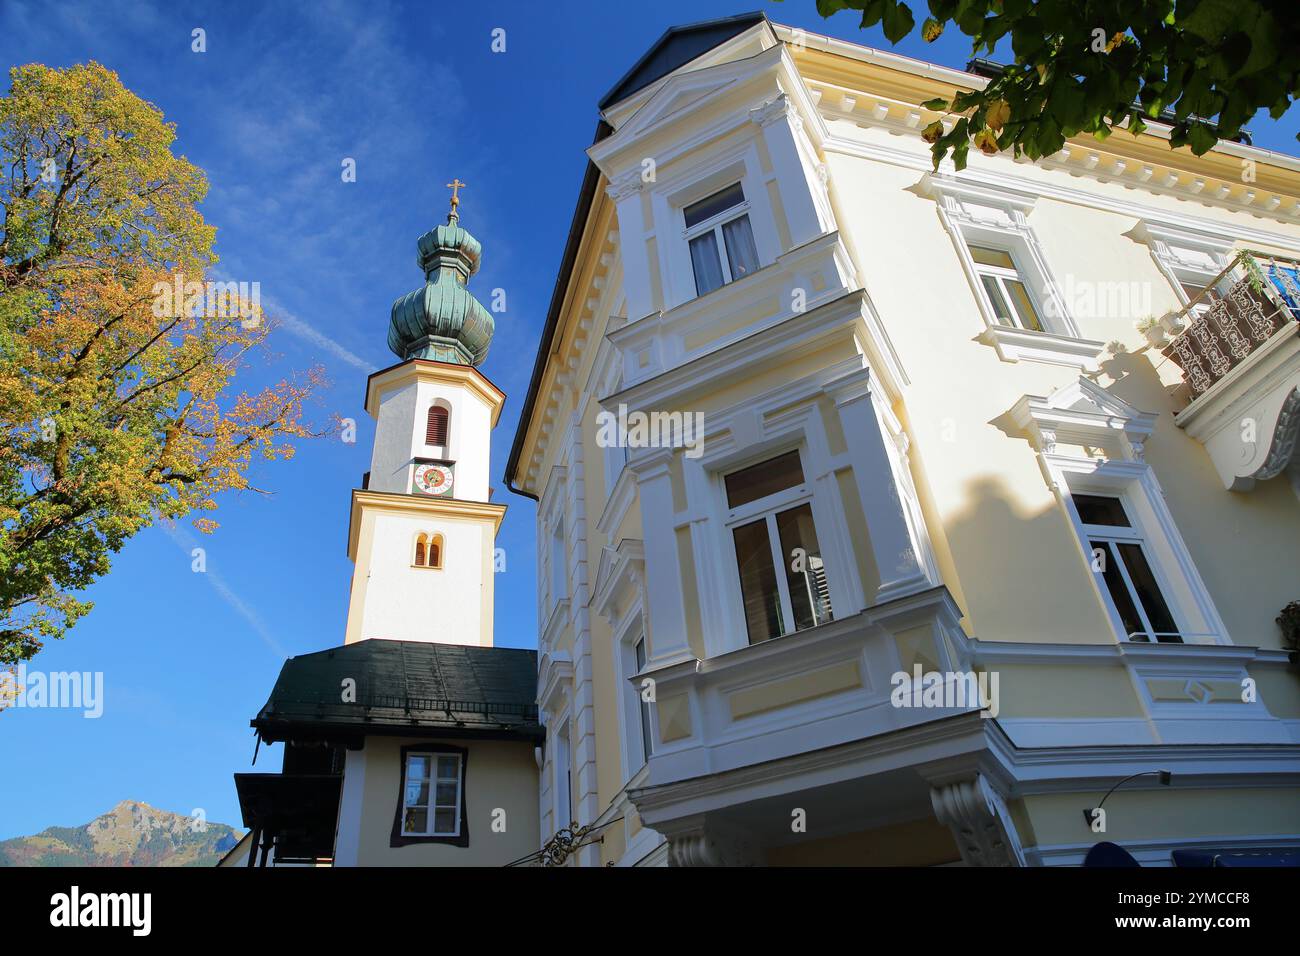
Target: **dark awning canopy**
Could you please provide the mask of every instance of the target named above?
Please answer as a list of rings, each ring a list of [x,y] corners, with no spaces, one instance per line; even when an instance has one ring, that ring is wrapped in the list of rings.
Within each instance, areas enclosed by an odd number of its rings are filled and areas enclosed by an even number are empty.
[[[234,774],[244,826],[252,833],[251,856],[255,857],[259,841],[275,845],[276,862],[310,862],[331,859],[342,779],[339,775],[243,774]]]

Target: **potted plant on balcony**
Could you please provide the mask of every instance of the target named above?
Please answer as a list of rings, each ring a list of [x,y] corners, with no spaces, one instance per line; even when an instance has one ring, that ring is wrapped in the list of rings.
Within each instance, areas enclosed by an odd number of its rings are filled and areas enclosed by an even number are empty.
[[[1154,349],[1162,349],[1168,342],[1167,330],[1161,320],[1151,315],[1147,315],[1135,323],[1135,327],[1146,339],[1150,347]]]
[[[1276,620],[1278,626],[1282,634],[1283,645],[1290,653],[1290,659],[1291,669],[1300,670],[1300,600],[1291,602],[1282,609]]]

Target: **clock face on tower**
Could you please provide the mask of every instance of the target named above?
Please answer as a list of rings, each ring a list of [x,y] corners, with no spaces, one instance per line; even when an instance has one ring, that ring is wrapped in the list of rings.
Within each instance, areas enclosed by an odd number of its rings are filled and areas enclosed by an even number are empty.
[[[414,486],[416,491],[423,494],[434,496],[450,496],[453,488],[454,474],[453,464],[445,462],[421,462],[416,464],[414,475]]]

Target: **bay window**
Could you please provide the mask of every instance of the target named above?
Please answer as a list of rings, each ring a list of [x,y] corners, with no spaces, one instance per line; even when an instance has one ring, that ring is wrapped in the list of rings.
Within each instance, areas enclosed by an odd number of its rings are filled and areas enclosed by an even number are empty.
[[[833,618],[825,568],[812,514],[811,495],[797,449],[726,475],[724,481],[730,530],[736,559],[745,622],[750,644],[828,622]]]
[[[689,247],[697,295],[702,295],[753,272],[758,269],[758,257],[748,211],[748,205],[739,182],[684,208],[685,234]]]

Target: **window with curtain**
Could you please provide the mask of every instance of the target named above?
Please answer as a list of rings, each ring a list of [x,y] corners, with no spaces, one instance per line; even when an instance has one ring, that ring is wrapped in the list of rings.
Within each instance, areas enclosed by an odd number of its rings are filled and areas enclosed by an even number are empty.
[[[759,268],[757,251],[748,214],[748,205],[739,182],[686,207],[683,212],[697,295],[703,295],[723,285],[752,273]]]
[[[425,442],[429,445],[447,446],[449,424],[449,412],[445,407],[434,405],[429,408],[427,417]]]
[[[792,451],[724,476],[732,539],[749,642],[756,643],[832,620],[830,593],[812,512],[810,492],[806,484],[798,450]]]

